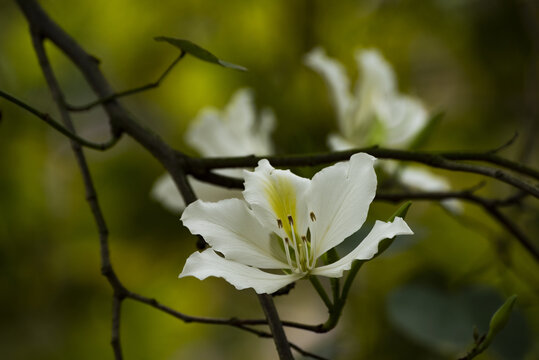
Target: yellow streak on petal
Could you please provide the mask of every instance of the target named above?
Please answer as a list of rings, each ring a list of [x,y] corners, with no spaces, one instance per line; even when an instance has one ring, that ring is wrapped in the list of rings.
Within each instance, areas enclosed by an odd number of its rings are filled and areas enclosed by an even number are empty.
[[[283,228],[291,239],[291,227],[287,217],[292,215],[292,218],[296,219],[296,192],[294,187],[288,178],[274,174],[271,176],[269,181],[265,182],[265,192],[269,203],[278,219],[282,220]]]

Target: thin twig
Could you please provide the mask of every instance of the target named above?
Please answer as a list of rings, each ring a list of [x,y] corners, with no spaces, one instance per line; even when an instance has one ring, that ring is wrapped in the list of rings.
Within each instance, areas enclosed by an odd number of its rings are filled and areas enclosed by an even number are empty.
[[[19,99],[0,90],[0,97],[5,99],[34,115],[45,122],[53,128],[69,138],[70,139],[78,143],[82,146],[97,150],[105,151],[115,145],[121,137],[121,133],[114,133],[112,139],[104,143],[97,143],[91,142],[80,137],[62,125],[48,114],[40,111],[31,106]]]
[[[131,89],[116,93],[104,98],[96,100],[87,104],[78,106],[71,105],[67,105],[67,109],[74,112],[83,111],[89,110],[94,107],[112,100],[142,92],[155,88],[157,88],[168,74],[175,66],[186,54],[184,51],[181,51],[179,56],[172,62],[156,81],[136,88]]]
[[[39,32],[40,36],[51,40],[73,63],[81,72],[92,89],[99,98],[107,98],[116,94],[101,71],[95,57],[86,52],[79,44],[48,16],[36,0],[15,0],[26,18],[32,29]],[[180,192],[188,204],[195,198],[194,194],[185,176],[185,155],[173,149],[168,145],[156,134],[149,129],[141,126],[130,112],[119,104],[115,99],[103,103],[103,108],[109,118],[113,131],[124,132],[135,140],[159,161],[170,174]]]
[[[466,191],[455,191],[451,192],[435,192],[413,193],[386,193],[378,192],[374,200],[383,201],[389,201],[394,203],[406,200],[424,200],[429,201],[451,199],[459,199],[474,203],[480,206],[495,220],[504,227],[506,231],[513,235],[524,248],[534,257],[536,261],[539,261],[539,250],[535,248],[532,242],[517,225],[501,212],[497,207],[497,200],[487,199]]]
[[[122,360],[122,353],[119,338],[119,325],[121,301],[126,291],[115,274],[111,265],[108,244],[108,229],[98,201],[97,195],[86,159],[80,144],[76,141],[72,140],[71,145],[80,169],[86,191],[86,197],[91,209],[98,229],[100,242],[101,266],[102,273],[108,280],[114,291],[113,304],[112,325],[111,344],[113,348],[116,360]],[[55,102],[59,110],[63,123],[70,132],[74,133],[76,132],[68,112],[64,105],[64,97],[58,82],[57,81],[43,45],[43,39],[35,28],[31,28],[32,42],[45,78]]]
[[[491,154],[495,154],[511,146],[515,142],[519,135],[518,132],[515,132],[511,138],[508,141],[501,145],[497,147],[486,152],[486,153]]]
[[[251,325],[268,325],[268,320],[264,319],[248,320],[243,320],[236,318],[213,318],[192,316],[180,312],[160,303],[156,300],[133,292],[128,292],[125,297],[143,303],[166,313],[186,323],[195,323],[219,325],[224,325],[234,327],[257,335],[266,338],[271,338],[272,334],[249,327]],[[318,359],[324,359],[324,358],[306,351],[293,343],[289,342],[291,348],[293,348],[303,355]],[[310,325],[306,325],[292,322],[282,322],[288,326],[301,329],[310,330]]]

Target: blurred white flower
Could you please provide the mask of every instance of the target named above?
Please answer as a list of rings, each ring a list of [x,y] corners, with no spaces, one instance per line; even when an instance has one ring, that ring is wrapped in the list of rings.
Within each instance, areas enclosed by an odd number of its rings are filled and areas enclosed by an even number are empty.
[[[420,101],[411,97],[400,94],[397,89],[395,75],[390,65],[377,50],[365,50],[356,52],[355,56],[360,75],[353,94],[350,89],[350,83],[344,67],[337,61],[328,57],[322,48],[315,48],[305,56],[305,63],[324,77],[330,90],[338,121],[339,134],[329,134],[328,141],[330,148],[337,151],[376,145],[385,146],[392,148],[407,148],[427,123],[428,114]],[[403,185],[414,188],[429,191],[444,191],[450,189],[449,183],[443,178],[429,173],[421,168],[411,166],[399,169],[398,178]],[[460,201],[448,200],[442,203],[451,211],[461,211]],[[393,161],[383,161],[382,168],[391,174],[397,167]]]
[[[418,100],[398,93],[394,72],[385,59],[375,50],[368,50],[358,51],[355,56],[360,72],[360,79],[357,83],[354,94],[350,90],[349,80],[343,66],[335,60],[327,57],[323,49],[316,48],[306,55],[305,61],[307,65],[322,75],[330,88],[338,119],[339,134],[332,134],[329,139],[329,145],[334,150],[342,150],[356,147],[362,147],[376,144],[381,146],[396,147],[406,147],[427,123],[427,112]]]
[[[199,152],[202,157],[213,157],[255,155],[268,155],[273,153],[273,148],[270,136],[275,124],[273,113],[269,109],[265,109],[261,112],[259,121],[257,121],[252,91],[246,89],[240,89],[233,96],[226,108],[222,111],[212,108],[203,109],[186,132],[185,139],[188,144]],[[164,206],[174,212],[180,212],[185,208],[185,204],[169,174],[164,174],[155,183],[150,195]],[[204,200],[215,201],[240,195],[240,191],[226,189],[189,178],[190,183],[198,196]],[[236,177],[242,177],[242,169],[222,169],[214,172],[224,175]]]
[[[243,194],[244,199],[228,199],[213,203],[198,200],[187,207],[182,216],[183,224],[194,234],[201,234],[211,247],[201,252],[195,252],[188,259],[179,277],[192,276],[202,280],[210,276],[221,277],[238,289],[252,288],[258,293],[271,293],[292,282],[309,275],[320,275],[330,277],[341,277],[344,271],[349,270],[353,261],[371,259],[378,251],[378,245],[381,240],[412,232],[403,219],[398,217],[392,222],[377,221],[371,231],[355,249],[337,261],[326,265],[320,264],[319,258],[361,228],[365,220],[376,190],[376,177],[373,166],[375,159],[369,155],[361,153],[352,156],[349,161],[339,163],[321,170],[311,180],[295,175],[288,170],[275,170],[266,159],[260,161],[254,172],[244,171],[245,187]]]

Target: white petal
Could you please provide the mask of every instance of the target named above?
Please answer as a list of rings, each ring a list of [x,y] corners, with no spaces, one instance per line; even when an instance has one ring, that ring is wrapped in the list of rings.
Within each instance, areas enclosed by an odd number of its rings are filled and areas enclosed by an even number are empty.
[[[184,225],[194,234],[200,234],[211,246],[213,250],[221,252],[227,259],[249,265],[256,266],[260,268],[283,269],[288,267],[284,252],[280,249],[278,239],[272,239],[269,232],[262,227],[244,201],[237,199],[228,199],[213,203],[205,202],[198,200],[188,206],[181,217]]]
[[[240,89],[234,94],[226,108],[223,115],[224,121],[229,123],[232,128],[245,132],[253,127],[255,122],[255,115],[253,95],[251,90],[247,89]]]
[[[443,177],[433,174],[426,170],[417,167],[410,166],[402,168],[399,173],[399,181],[405,185],[412,188],[428,191],[445,191],[450,189],[449,183]]]
[[[212,249],[208,249],[200,253],[198,252],[193,253],[187,260],[183,270],[179,277],[193,276],[201,280],[211,276],[223,278],[239,290],[247,288],[252,288],[258,293],[272,293],[302,277],[302,274],[279,275],[275,274],[271,274],[252,267],[228,260],[219,256]]]
[[[384,124],[385,130],[385,137],[383,145],[394,147],[403,147],[413,140],[418,133],[426,126],[428,114],[422,104],[418,100],[405,96],[394,96],[386,99],[385,104],[382,102],[377,102],[377,111],[378,119]]]
[[[333,151],[342,151],[352,149],[358,147],[358,146],[354,144],[347,139],[337,134],[330,134],[328,137],[328,144],[329,148]]]
[[[237,138],[238,136],[231,127],[226,125],[221,118],[220,114],[215,109],[205,109],[197,117],[187,131],[185,137],[185,141],[191,146],[197,150],[201,155],[209,157],[228,156],[239,156],[249,154],[246,150],[245,141]]]
[[[297,176],[288,170],[282,170],[274,169],[266,159],[259,161],[258,165],[254,172],[244,171],[245,187],[243,194],[245,199],[249,204],[255,213],[258,220],[267,228],[281,235],[284,235],[278,227],[277,221],[280,220],[285,231],[289,238],[291,235],[288,217],[291,216],[297,233],[301,236],[306,234],[308,224],[307,219],[307,210],[304,196],[311,180]]]
[[[348,127],[345,123],[348,110],[352,101],[349,80],[344,67],[338,62],[326,56],[325,51],[321,48],[315,48],[304,57],[305,64],[323,76],[331,92],[338,119],[341,132],[345,132]]]
[[[450,190],[450,183],[444,178],[434,174],[426,170],[416,167],[410,166],[402,169],[399,174],[399,181],[408,187],[426,191],[446,191]],[[449,199],[441,202],[444,207],[453,213],[460,214],[463,210],[461,202],[455,199]]]
[[[266,108],[261,111],[260,116],[260,122],[256,128],[252,136],[254,144],[253,149],[255,155],[268,155],[274,153],[272,140],[271,135],[275,127],[276,119],[275,121],[275,116],[272,110],[268,108]]]
[[[255,110],[252,92],[247,89],[241,89],[236,92],[223,112],[210,108],[203,110],[193,122],[186,134],[186,142],[191,146],[199,151],[201,155],[210,157],[223,156],[238,156],[254,154],[261,155],[272,153],[272,145],[270,136],[273,129],[273,118],[270,112],[263,112],[260,125],[255,123]]]
[[[310,274],[317,275],[321,275],[329,277],[341,277],[344,271],[349,270],[354,260],[367,260],[372,258],[378,251],[378,244],[383,240],[387,238],[392,238],[397,235],[402,235],[413,234],[413,233],[401,217],[396,217],[394,221],[390,223],[388,222],[377,221],[371,231],[363,241],[353,250],[348,254],[339,260],[331,264],[319,267],[314,269]]]
[[[360,71],[361,81],[358,83],[360,95],[368,98],[390,95],[396,93],[396,84],[395,75],[390,65],[377,50],[370,49],[356,52],[355,56]]]
[[[366,218],[370,204],[374,198],[377,180],[373,165],[375,158],[367,154],[360,153],[352,156],[348,162],[341,162],[323,169],[313,177],[310,188],[306,196],[309,208],[309,213],[313,213],[316,220],[310,222],[311,236],[311,244],[316,258],[340,243],[347,237],[359,230]]]
[[[185,203],[178,190],[177,189],[175,184],[169,174],[164,174],[156,180],[153,186],[150,194],[152,198],[158,201],[166,208],[170,211],[174,213],[180,213],[185,207]]]
[[[389,107],[390,103],[388,99],[396,95],[396,87],[395,76],[391,67],[378,51],[374,50],[357,51],[355,56],[360,72],[360,79],[356,85],[354,105],[349,114],[350,120],[350,127],[344,135],[353,140],[354,143],[363,146],[371,145],[383,142],[384,135],[381,137],[376,133],[380,131],[377,116],[380,108]]]
[[[185,203],[175,184],[169,174],[165,174],[156,180],[151,191],[151,197],[159,202],[170,211],[178,214],[185,209]],[[241,191],[236,189],[229,189],[196,180],[188,175],[188,180],[198,198],[205,201],[209,201],[213,202],[230,198],[241,198]],[[221,174],[240,178],[243,171],[235,169],[225,169],[216,171]]]

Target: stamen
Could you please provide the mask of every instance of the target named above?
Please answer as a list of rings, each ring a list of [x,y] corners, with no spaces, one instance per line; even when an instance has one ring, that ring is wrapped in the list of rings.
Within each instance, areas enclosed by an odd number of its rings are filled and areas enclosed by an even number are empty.
[[[311,211],[310,214],[311,221],[314,221],[312,222],[316,221],[316,217],[314,213],[314,212]]]
[[[298,272],[302,272],[301,265],[301,259],[302,255],[299,251],[294,227],[294,223],[293,219],[291,215],[288,215],[288,219],[290,226],[290,230],[292,238],[292,246],[294,250],[295,254],[296,264]]]
[[[288,220],[291,226],[295,225],[294,224],[293,219],[291,215],[288,215]]]
[[[281,219],[277,219],[277,222],[278,228],[283,228],[282,220]]]
[[[304,244],[305,249],[305,253],[306,265],[308,269],[312,269],[311,262],[312,261],[311,258],[308,244],[309,242],[306,236],[301,236],[301,238]]]
[[[283,240],[283,244],[285,249],[286,256],[288,264],[291,270],[294,270],[292,265],[292,261],[290,256],[289,247],[289,240],[286,236]]]

